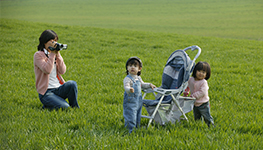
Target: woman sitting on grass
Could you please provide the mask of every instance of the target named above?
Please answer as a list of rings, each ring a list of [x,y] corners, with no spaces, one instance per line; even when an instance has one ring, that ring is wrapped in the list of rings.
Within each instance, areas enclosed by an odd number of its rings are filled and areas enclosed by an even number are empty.
[[[77,85],[75,81],[71,81],[65,82],[61,75],[66,72],[66,66],[64,63],[63,59],[58,50],[49,50],[55,47],[58,39],[57,35],[54,31],[50,30],[45,30],[41,35],[39,39],[38,51],[34,55],[34,67],[36,83],[36,89],[39,94],[39,98],[43,105],[43,108],[55,109],[62,108],[75,107],[79,108],[77,100],[77,95],[78,91],[77,89]],[[69,103],[64,99],[68,98]]]

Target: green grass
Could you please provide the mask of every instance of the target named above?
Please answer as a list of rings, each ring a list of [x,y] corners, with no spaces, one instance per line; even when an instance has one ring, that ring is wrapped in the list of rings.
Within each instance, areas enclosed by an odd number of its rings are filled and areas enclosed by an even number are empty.
[[[261,51],[263,47],[263,41],[215,38],[165,33],[149,32],[114,29],[109,29],[30,22],[7,19],[1,19],[0,62],[0,85],[0,129],[1,149],[263,149],[262,136],[263,132],[262,117],[263,113],[261,104],[263,99],[262,72],[263,55]],[[212,74],[208,81],[211,106],[211,113],[214,118],[217,127],[208,129],[205,123],[194,121],[192,112],[187,114],[189,118],[189,123],[183,121],[179,124],[169,124],[163,127],[154,124],[146,130],[148,120],[142,118],[142,128],[128,137],[122,114],[123,88],[122,82],[125,76],[125,62],[131,56],[139,56],[143,62],[142,78],[160,87],[162,71],[167,59],[174,50],[184,48],[191,45],[199,45],[202,49],[202,53],[197,61],[206,61],[211,64]],[[78,84],[80,109],[70,109],[66,111],[50,111],[41,109],[41,103],[37,96],[33,66],[33,55],[37,51],[38,39],[44,29],[52,29],[59,34],[59,42],[68,44],[68,50],[60,51],[67,66],[67,72],[63,77],[67,80],[75,80]],[[190,57],[196,54],[190,52]]]
[[[263,78],[262,71],[263,55],[261,51],[263,47],[262,34],[263,29],[262,8],[263,4],[260,0],[240,1],[231,0],[223,1],[199,0],[201,1],[186,0],[182,1],[158,0],[129,1],[125,0],[100,1],[62,0],[53,1],[49,0],[32,1],[28,0],[1,0],[0,31],[0,134],[0,149],[263,149],[262,141],[263,127],[262,122]],[[194,122],[192,112],[187,114],[190,121],[189,123],[183,121],[179,124],[169,124],[163,127],[154,124],[146,130],[148,119],[142,119],[142,127],[135,133],[129,136],[124,126],[124,120],[122,115],[123,89],[122,82],[125,76],[125,62],[131,56],[139,56],[143,62],[142,79],[160,87],[163,68],[170,54],[177,49],[182,49],[191,45],[199,45],[202,49],[202,53],[197,61],[208,61],[212,68],[212,75],[208,81],[211,106],[211,113],[214,118],[217,127],[208,129],[204,122]],[[52,29],[59,34],[59,42],[68,44],[69,48],[61,53],[67,66],[67,72],[63,76],[65,80],[75,80],[78,84],[80,109],[70,109],[66,111],[53,111],[43,110],[35,88],[35,79],[33,67],[33,55],[37,51],[38,39],[44,29]],[[191,58],[196,54],[192,52],[188,52]]]
[[[8,18],[38,22],[52,23],[68,25],[77,25],[93,27],[110,28],[127,29],[132,30],[161,32],[181,34],[192,35],[215,37],[242,39],[262,40],[263,22],[263,12],[262,10],[263,4],[262,0],[205,0],[200,0],[196,1],[192,0],[132,0],[133,1],[127,0],[74,0],[74,2],[70,0],[39,0],[35,1],[27,0],[11,0],[0,0],[1,10],[1,18]]]

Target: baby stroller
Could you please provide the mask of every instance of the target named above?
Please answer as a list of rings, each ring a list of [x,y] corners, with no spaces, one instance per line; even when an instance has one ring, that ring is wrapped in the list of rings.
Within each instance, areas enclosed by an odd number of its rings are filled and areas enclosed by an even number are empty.
[[[201,48],[197,46],[191,46],[182,50],[178,50],[174,51],[168,59],[163,72],[162,79],[162,83],[161,87],[153,89],[148,89],[144,90],[143,101],[143,105],[146,109],[149,115],[150,116],[142,116],[142,118],[146,118],[150,119],[147,127],[149,127],[153,119],[157,123],[163,125],[168,122],[175,123],[177,120],[178,122],[182,119],[188,120],[185,113],[192,111],[194,105],[195,99],[190,97],[184,97],[180,96],[187,87],[189,79],[194,67],[195,61],[201,53]],[[186,52],[186,51],[190,49],[193,51],[198,50],[196,55],[192,61]],[[153,93],[155,97],[155,100],[148,100],[144,99],[147,93]],[[185,118],[180,118],[182,116]]]

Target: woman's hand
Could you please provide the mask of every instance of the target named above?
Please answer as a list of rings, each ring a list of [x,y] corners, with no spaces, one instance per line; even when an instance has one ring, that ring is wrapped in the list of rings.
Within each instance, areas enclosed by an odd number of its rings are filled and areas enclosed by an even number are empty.
[[[56,41],[52,39],[53,40],[49,40],[46,44],[45,42],[45,50],[46,48],[49,52],[57,54],[59,52],[56,50],[51,51],[49,48],[50,46],[56,48],[57,45],[56,44],[57,42]]]
[[[51,53],[55,53],[57,56],[58,52],[57,50],[53,50],[52,52],[51,50]]]

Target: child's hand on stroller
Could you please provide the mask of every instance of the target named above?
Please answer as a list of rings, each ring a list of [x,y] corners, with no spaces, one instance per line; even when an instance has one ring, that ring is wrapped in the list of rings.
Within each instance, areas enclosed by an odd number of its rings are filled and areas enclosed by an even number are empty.
[[[183,95],[185,97],[189,96],[187,95],[189,94],[184,92]]]
[[[183,96],[186,97],[189,95],[190,88],[188,86],[183,93]]]
[[[156,86],[152,84],[150,84],[150,86],[152,89],[156,88]]]
[[[134,93],[134,89],[132,88],[130,88],[130,92],[133,93]]]

